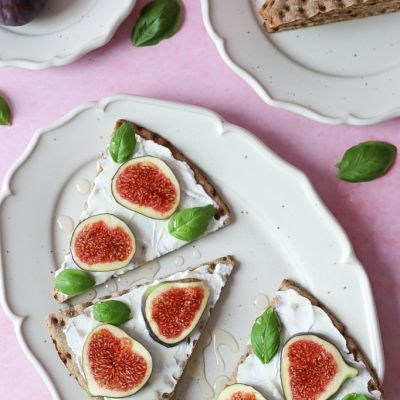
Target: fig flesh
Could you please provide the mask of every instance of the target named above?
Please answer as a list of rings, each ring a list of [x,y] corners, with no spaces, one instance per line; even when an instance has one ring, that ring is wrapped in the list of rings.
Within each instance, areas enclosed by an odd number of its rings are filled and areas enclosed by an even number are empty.
[[[139,391],[146,383],[149,379],[152,371],[152,357],[145,347],[131,337],[122,330],[112,325],[101,325],[91,331],[86,340],[84,345],[82,357],[82,362],[84,374],[87,381],[89,395],[93,396],[117,398],[130,396]]]
[[[149,156],[145,156],[132,159],[123,164],[118,170],[112,181],[112,192],[115,199],[120,205],[133,211],[154,219],[167,219],[173,214],[179,205],[180,197],[180,189],[179,184],[173,172],[165,162],[158,158]]]
[[[284,346],[281,355],[281,382],[286,400],[325,400],[329,399],[341,388],[345,381],[358,375],[357,369],[347,364],[338,349],[331,343],[316,335],[310,334],[305,334],[291,337]]]
[[[218,396],[217,400],[268,400],[256,390],[250,386],[242,384],[235,384],[225,388]]]
[[[172,347],[183,341],[196,327],[207,305],[210,293],[210,289],[203,281],[195,279],[187,279],[178,281],[166,281],[154,287],[150,287],[144,294],[142,308],[147,327],[153,339],[167,347]]]
[[[24,25],[32,21],[40,12],[44,7],[47,1],[48,0],[0,0],[0,25],[13,26],[19,26]]]
[[[71,239],[70,248],[73,259],[77,266],[84,270],[95,272],[104,271],[113,271],[127,266],[134,256],[136,249],[135,237],[129,227],[123,221],[111,214],[99,214],[90,217],[80,222],[74,231]]]

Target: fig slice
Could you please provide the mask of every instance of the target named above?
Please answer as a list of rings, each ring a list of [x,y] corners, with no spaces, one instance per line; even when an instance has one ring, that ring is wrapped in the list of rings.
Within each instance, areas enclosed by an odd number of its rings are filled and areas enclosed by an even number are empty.
[[[98,214],[81,221],[75,229],[71,238],[70,247],[72,257],[76,265],[84,270],[95,272],[116,270],[127,266],[134,256],[136,249],[136,244],[134,235],[130,229],[123,221],[111,214]]]
[[[132,159],[123,164],[118,170],[112,180],[112,192],[115,199],[120,205],[133,211],[154,219],[168,219],[176,210],[180,201],[180,186],[174,174],[167,164],[162,160],[158,158],[149,156],[145,156]]]
[[[217,400],[268,400],[256,390],[250,386],[242,384],[235,384],[225,388],[218,396]]]
[[[346,363],[338,349],[331,343],[316,335],[312,334],[299,335],[294,336],[287,341],[282,350],[281,357],[281,382],[286,400],[326,400],[331,398],[342,386],[346,380],[353,378],[358,375],[358,370]]]
[[[83,371],[88,385],[88,391],[91,396],[95,396],[117,398],[130,396],[139,391],[146,383],[149,379],[152,371],[152,357],[146,348],[119,328],[109,324],[101,325],[91,331],[84,344],[82,358]]]
[[[208,287],[202,280],[192,279],[186,279],[177,281],[167,281],[150,288],[144,293],[142,307],[144,318],[149,331],[154,340],[167,347],[172,347],[183,341],[196,327],[204,311],[209,299],[210,291]]]

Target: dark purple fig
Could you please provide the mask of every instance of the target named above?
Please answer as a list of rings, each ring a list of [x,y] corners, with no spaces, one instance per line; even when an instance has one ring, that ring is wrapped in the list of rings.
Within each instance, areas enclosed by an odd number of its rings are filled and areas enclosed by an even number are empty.
[[[40,12],[43,8],[47,0],[0,0],[0,24],[10,26],[17,26],[24,25],[28,23],[34,19]]]

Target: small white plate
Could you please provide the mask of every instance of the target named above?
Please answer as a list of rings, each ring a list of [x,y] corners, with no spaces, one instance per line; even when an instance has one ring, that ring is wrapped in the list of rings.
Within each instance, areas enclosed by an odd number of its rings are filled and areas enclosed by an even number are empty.
[[[203,17],[208,31],[225,62],[242,78],[248,83],[267,104],[298,113],[321,122],[329,123],[372,124],[400,115],[400,13],[391,14],[316,27],[271,34],[265,34],[258,11],[265,0],[231,1],[202,0]]]
[[[85,199],[74,187],[80,178],[93,179],[97,159],[106,146],[115,121],[119,118],[131,119],[165,136],[202,168],[223,192],[233,209],[235,220],[232,225],[195,243],[178,251],[162,258],[158,276],[226,254],[234,254],[239,263],[210,321],[209,329],[222,328],[235,336],[242,352],[248,341],[252,324],[261,311],[254,306],[254,299],[259,292],[272,297],[280,281],[288,276],[304,285],[336,312],[359,342],[382,378],[384,366],[379,328],[370,286],[364,270],[356,259],[346,236],[316,194],[305,176],[275,155],[251,134],[224,121],[213,112],[197,107],[130,96],[118,96],[81,106],[51,127],[38,131],[24,155],[7,175],[0,197],[0,246],[2,251],[0,279],[0,300],[15,326],[16,333],[23,348],[49,386],[54,399],[86,400],[86,395],[68,375],[51,342],[44,324],[45,316],[59,307],[52,297],[52,274],[68,247],[69,237],[57,228],[56,220],[59,215],[71,215],[76,222]],[[227,368],[221,371],[216,363],[213,350],[211,345],[205,351],[206,375],[211,386],[219,375],[230,375],[239,356],[225,348],[221,349]],[[180,398],[203,400],[208,398],[196,381],[186,376],[185,384],[180,386]],[[175,262],[178,255],[184,258],[185,266],[176,267]]]
[[[118,27],[129,14],[135,5],[136,0],[120,0],[116,1],[104,0],[49,0],[43,11],[35,20],[25,26],[17,27],[10,27],[0,26],[0,67],[18,67],[30,69],[40,69],[68,64],[94,49],[102,46],[109,41]]]

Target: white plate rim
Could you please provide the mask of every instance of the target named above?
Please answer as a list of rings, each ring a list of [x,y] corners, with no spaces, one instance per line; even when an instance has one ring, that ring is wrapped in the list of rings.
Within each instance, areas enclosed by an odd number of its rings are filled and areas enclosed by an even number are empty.
[[[265,153],[276,164],[284,171],[294,177],[312,202],[318,205],[321,214],[331,229],[335,231],[346,255],[341,262],[355,271],[369,294],[368,298],[364,297],[364,301],[368,301],[368,307],[372,314],[370,320],[374,325],[373,331],[377,333],[376,343],[379,347],[379,351],[383,356],[383,346],[378,319],[377,310],[373,299],[371,286],[366,271],[356,256],[348,236],[330,211],[322,201],[306,175],[298,169],[273,152],[256,136],[243,128],[225,121],[219,114],[206,108],[174,102],[126,94],[109,96],[101,100],[85,103],[75,108],[53,124],[35,131],[34,135],[25,150],[5,175],[0,192],[0,210],[6,198],[13,194],[10,184],[14,175],[29,157],[38,143],[41,136],[47,132],[59,128],[85,111],[94,107],[104,110],[113,102],[125,100],[155,105],[161,107],[173,109],[179,108],[191,112],[209,116],[219,123],[220,134],[233,129],[240,133],[243,139],[257,146],[258,150]],[[21,328],[25,318],[14,313],[9,306],[6,294],[6,284],[3,273],[1,244],[0,240],[0,304],[13,325],[17,340],[24,353],[35,368],[45,383],[54,399],[61,399],[55,386],[44,367],[36,358],[24,339]],[[383,381],[385,366],[383,357],[378,357],[378,363],[375,368],[378,372],[379,379]]]
[[[0,59],[0,67],[14,67],[33,70],[38,70],[61,66],[73,63],[74,62],[88,53],[107,44],[112,38],[119,27],[132,11],[136,3],[136,0],[130,0],[130,3],[126,3],[126,8],[122,9],[117,19],[104,31],[102,35],[95,37],[87,42],[86,42],[75,52],[61,56],[61,55],[54,54],[48,59],[44,61],[40,61],[32,59],[17,58],[5,60]]]
[[[325,124],[329,124],[368,125],[372,125],[400,116],[400,105],[388,111],[376,116],[365,118],[359,117],[350,113],[345,114],[340,117],[332,117],[313,110],[305,106],[292,102],[276,100],[270,95],[267,88],[265,87],[247,71],[236,63],[227,50],[225,44],[225,39],[218,35],[211,21],[210,2],[213,0],[201,0],[202,15],[204,24],[208,33],[215,45],[224,62],[241,78],[251,87],[264,102],[273,107],[286,110]]]

